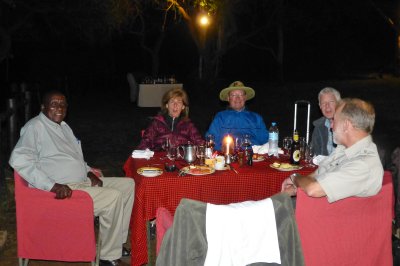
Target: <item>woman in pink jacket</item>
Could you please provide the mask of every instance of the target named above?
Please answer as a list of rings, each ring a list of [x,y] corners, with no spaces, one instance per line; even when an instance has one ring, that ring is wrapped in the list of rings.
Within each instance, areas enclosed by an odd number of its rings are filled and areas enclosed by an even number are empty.
[[[193,144],[197,145],[203,142],[201,135],[197,129],[188,117],[188,109],[189,103],[187,93],[182,89],[176,88],[170,90],[163,95],[162,101],[161,112],[153,118],[153,120],[149,126],[145,131],[142,137],[141,143],[139,144],[138,149],[144,149],[148,148],[151,150],[157,151],[162,150],[167,138],[168,138],[171,144],[176,146],[186,144],[190,141]]]

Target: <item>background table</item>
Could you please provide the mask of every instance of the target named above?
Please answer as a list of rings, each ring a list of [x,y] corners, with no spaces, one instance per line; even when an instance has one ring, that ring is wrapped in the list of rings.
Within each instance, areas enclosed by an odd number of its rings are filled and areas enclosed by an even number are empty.
[[[179,84],[139,84],[138,105],[140,107],[160,107],[161,105],[161,100],[163,95],[169,90],[173,88],[182,88],[184,84],[177,83]]]
[[[260,200],[271,196],[276,193],[280,192],[283,180],[289,176],[291,172],[283,172],[268,167],[274,160],[268,160],[260,162],[255,162],[252,167],[248,166],[238,167],[235,168],[240,174],[228,170],[224,171],[217,171],[213,174],[200,176],[195,176],[187,175],[183,177],[178,177],[176,172],[169,173],[164,171],[163,174],[157,177],[143,177],[136,172],[139,167],[146,166],[156,166],[162,168],[165,161],[160,159],[160,154],[156,154],[155,157],[149,160],[128,158],[124,166],[124,169],[127,176],[134,178],[135,182],[135,200],[132,214],[131,223],[132,265],[141,265],[146,263],[148,259],[147,248],[146,222],[155,218],[156,211],[158,207],[165,207],[173,214],[177,206],[182,198],[187,198],[215,204],[226,204],[250,200]],[[304,168],[296,171],[302,174],[308,174],[316,168]]]

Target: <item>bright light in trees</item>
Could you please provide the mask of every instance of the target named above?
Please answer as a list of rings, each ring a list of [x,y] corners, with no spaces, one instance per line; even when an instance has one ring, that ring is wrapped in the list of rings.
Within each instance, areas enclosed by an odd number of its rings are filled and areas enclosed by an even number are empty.
[[[199,24],[203,27],[204,27],[208,26],[210,22],[209,17],[205,14],[204,14],[200,16],[199,19]]]

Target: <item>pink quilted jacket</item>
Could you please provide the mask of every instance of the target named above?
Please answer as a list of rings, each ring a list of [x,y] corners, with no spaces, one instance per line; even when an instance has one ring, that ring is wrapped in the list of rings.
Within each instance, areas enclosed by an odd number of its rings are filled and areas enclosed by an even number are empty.
[[[144,149],[148,148],[151,150],[157,151],[162,150],[162,146],[166,138],[169,138],[172,144],[176,146],[185,144],[189,141],[193,144],[199,145],[203,140],[199,132],[192,122],[187,118],[183,118],[177,122],[172,131],[168,125],[163,115],[159,114],[153,118],[152,122],[143,134],[141,142],[137,148],[140,149]]]

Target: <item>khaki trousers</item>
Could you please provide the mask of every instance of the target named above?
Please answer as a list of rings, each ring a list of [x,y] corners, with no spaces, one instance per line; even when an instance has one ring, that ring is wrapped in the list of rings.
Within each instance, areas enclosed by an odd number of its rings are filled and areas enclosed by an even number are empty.
[[[76,184],[68,184],[69,187],[74,190],[81,190],[87,192],[93,200],[94,206],[94,215],[99,216],[100,226],[100,234],[101,242],[100,259],[107,260],[114,260],[119,259],[122,255],[122,247],[123,243],[126,243],[128,234],[130,221],[134,199],[135,185],[134,180],[130,178],[110,177],[102,178],[103,183],[103,187],[91,187],[91,183],[89,179],[87,182]]]

